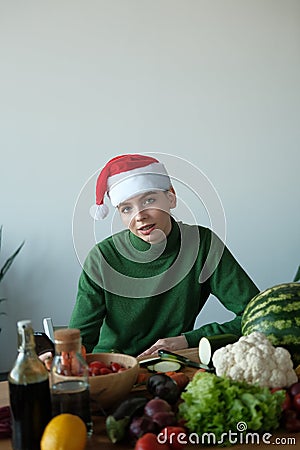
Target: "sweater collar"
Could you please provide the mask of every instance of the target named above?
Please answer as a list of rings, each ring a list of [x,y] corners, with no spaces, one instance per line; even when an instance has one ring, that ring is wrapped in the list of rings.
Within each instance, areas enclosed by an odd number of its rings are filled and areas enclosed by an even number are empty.
[[[180,231],[178,223],[171,217],[172,226],[170,234],[168,235],[166,244],[164,240],[162,243],[155,244],[151,244],[145,241],[134,234],[129,230],[129,238],[130,242],[136,250],[141,251],[147,251],[151,248],[153,252],[157,252],[165,256],[169,255],[178,249],[180,245]],[[162,246],[165,247],[162,253]]]

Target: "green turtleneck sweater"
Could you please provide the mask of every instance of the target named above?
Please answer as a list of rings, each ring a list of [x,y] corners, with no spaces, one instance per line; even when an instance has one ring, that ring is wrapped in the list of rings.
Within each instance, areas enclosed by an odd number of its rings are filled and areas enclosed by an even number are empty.
[[[225,333],[241,334],[240,324],[243,311],[249,300],[258,293],[258,289],[219,238],[210,230],[201,226],[183,224],[172,219],[172,230],[166,241],[158,244],[151,245],[136,236],[127,229],[106,239],[94,246],[87,258],[79,281],[77,298],[69,326],[79,328],[81,332],[82,340],[88,352],[102,352],[114,350],[136,356],[148,348],[159,339],[184,334],[190,347],[198,346],[201,336]],[[222,324],[212,323],[193,330],[195,321],[210,294],[216,296],[225,307],[237,315],[233,320]]]

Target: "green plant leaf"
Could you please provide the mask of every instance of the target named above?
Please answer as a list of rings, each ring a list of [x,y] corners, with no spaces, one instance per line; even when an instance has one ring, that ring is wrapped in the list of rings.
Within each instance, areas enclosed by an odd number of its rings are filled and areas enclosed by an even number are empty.
[[[25,242],[23,241],[19,247],[17,249],[6,261],[1,269],[0,274],[0,282],[10,267],[18,253],[19,253]]]
[[[300,281],[300,266],[299,266],[293,281],[296,282]]]
[[[1,282],[4,276],[9,269],[15,258],[18,254],[22,248],[25,242],[23,241],[19,247],[16,250],[5,262],[0,271],[0,282]],[[2,237],[3,225],[1,225],[0,228],[0,253],[1,251]],[[0,304],[5,301],[6,301],[6,298],[0,298]],[[2,311],[0,311],[0,316],[3,315],[7,315],[7,313]],[[0,334],[2,329],[3,328],[0,328]]]

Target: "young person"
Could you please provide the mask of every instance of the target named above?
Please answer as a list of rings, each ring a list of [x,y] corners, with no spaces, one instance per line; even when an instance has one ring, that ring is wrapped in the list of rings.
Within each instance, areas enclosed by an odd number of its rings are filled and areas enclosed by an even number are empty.
[[[109,161],[101,171],[96,184],[96,205],[90,209],[95,219],[104,219],[109,211],[104,201],[106,195],[117,209],[125,228],[95,245],[87,256],[79,281],[77,298],[72,314],[69,326],[79,328],[87,352],[106,352],[114,350],[136,356],[154,354],[161,348],[173,351],[189,347],[197,347],[202,336],[226,333],[241,335],[241,316],[248,301],[259,292],[257,287],[221,240],[209,229],[202,226],[185,224],[174,220],[170,211],[176,207],[176,195],[165,167],[157,159],[140,154],[119,155]],[[223,324],[211,323],[194,329],[195,321],[210,294],[216,296],[225,307],[237,315],[234,319]]]

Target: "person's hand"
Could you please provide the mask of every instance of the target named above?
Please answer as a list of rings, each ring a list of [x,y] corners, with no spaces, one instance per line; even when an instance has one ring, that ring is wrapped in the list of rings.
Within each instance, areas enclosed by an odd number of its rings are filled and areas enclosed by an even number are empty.
[[[39,355],[39,359],[43,362],[48,371],[50,371],[51,366],[53,358],[53,356],[51,352],[46,352],[44,353]]]
[[[160,339],[153,345],[148,349],[139,355],[137,356],[141,357],[142,356],[153,355],[157,354],[158,350],[163,349],[171,351],[183,349],[188,348],[188,343],[184,335],[179,335],[181,336],[171,337]]]

